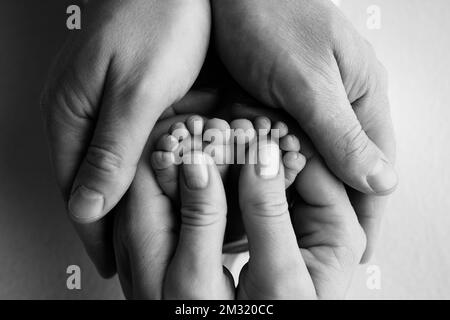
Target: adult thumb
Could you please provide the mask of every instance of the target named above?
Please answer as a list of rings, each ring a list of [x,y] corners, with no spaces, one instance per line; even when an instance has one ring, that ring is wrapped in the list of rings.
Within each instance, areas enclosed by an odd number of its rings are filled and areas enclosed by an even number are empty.
[[[136,89],[128,95],[110,95],[110,98],[106,97],[102,104],[96,126],[93,135],[73,184],[68,207],[71,217],[75,222],[83,224],[95,222],[99,220],[113,208],[127,190],[132,181],[135,174],[137,165],[151,130],[162,111],[165,105],[158,95],[152,95],[150,91],[146,92],[142,90]]]
[[[283,78],[278,81],[274,90],[281,105],[285,106],[286,110],[297,120],[301,127],[306,132],[333,172],[349,186],[366,194],[375,194],[380,195],[392,193],[397,184],[397,176],[394,168],[390,161],[375,143],[369,138],[350,104],[347,94],[338,71],[329,73],[334,73],[338,75],[314,76],[307,80],[308,84],[302,86],[301,90],[291,84],[296,83],[305,84],[304,72],[300,72],[296,66],[286,63]],[[369,119],[363,119],[365,123],[369,123]]]

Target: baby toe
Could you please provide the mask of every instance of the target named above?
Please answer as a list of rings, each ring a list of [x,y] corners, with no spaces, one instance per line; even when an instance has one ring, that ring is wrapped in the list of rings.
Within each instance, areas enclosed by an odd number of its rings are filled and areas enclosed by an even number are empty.
[[[156,151],[152,153],[151,160],[152,167],[156,170],[163,170],[175,164],[175,158],[173,153],[172,152],[160,151]]]
[[[271,136],[274,138],[276,138],[280,139],[287,135],[289,131],[288,128],[288,127],[285,123],[281,121],[278,121],[273,124],[271,132]]]
[[[306,158],[301,154],[297,152],[287,152],[283,157],[283,163],[285,167],[285,168],[293,170],[297,172],[298,173],[303,169],[306,163]]]
[[[163,134],[159,139],[156,146],[157,150],[171,152],[173,152],[177,149],[179,145],[179,141],[177,138],[170,134]]]
[[[287,135],[280,139],[280,149],[286,152],[299,152],[301,147],[299,139],[294,135],[290,134]]]
[[[181,141],[180,140],[178,151],[177,149],[177,154],[181,156],[181,157],[186,154],[191,152],[192,151],[202,151],[203,147],[203,145],[202,136],[200,135],[193,136],[189,135],[189,136]]]
[[[253,124],[250,120],[246,119],[236,119],[236,120],[231,121],[230,126],[233,132],[234,140],[236,144],[247,144],[253,142],[256,137],[256,133]]]
[[[179,141],[181,141],[189,137],[190,133],[186,126],[183,122],[177,122],[171,126],[170,131],[171,135],[175,137]]]
[[[222,119],[213,118],[215,119],[210,119],[206,121],[204,128],[203,141],[214,144],[228,144],[230,141],[231,132],[229,123]]]
[[[230,126],[228,122],[222,119],[213,118],[206,121],[204,129],[203,140],[205,144],[204,148],[204,152],[210,155],[217,167],[222,178],[224,178],[228,169],[228,164],[230,164],[232,155],[230,143],[231,137],[231,133]]]
[[[286,188],[290,187],[295,180],[297,176],[300,172],[305,166],[306,162],[306,158],[301,154],[297,152],[287,152],[283,157],[283,163],[285,167],[285,186]]]
[[[186,126],[188,130],[192,136],[201,136],[203,132],[204,126],[204,120],[201,116],[197,115],[194,115],[189,117],[186,121]]]
[[[152,153],[151,160],[151,164],[153,168],[155,173],[156,179],[163,192],[172,200],[176,200],[178,192],[178,167],[176,164],[175,155],[171,152],[157,151]]]
[[[255,130],[256,130],[258,135],[267,135],[270,133],[271,127],[271,121],[269,118],[262,116],[258,116],[260,117],[255,118],[254,123]]]

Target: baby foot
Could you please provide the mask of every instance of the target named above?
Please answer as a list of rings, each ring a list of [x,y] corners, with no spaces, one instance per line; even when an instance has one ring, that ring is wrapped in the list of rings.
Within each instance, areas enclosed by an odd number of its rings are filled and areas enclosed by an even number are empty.
[[[206,119],[200,116],[195,115],[188,118],[183,122],[178,122],[172,125],[168,132],[160,137],[156,144],[156,148],[152,154],[151,161],[152,166],[155,172],[156,178],[162,190],[171,200],[178,201],[179,197],[178,178],[179,165],[183,163],[190,164],[196,160],[191,156],[197,151],[202,151],[210,155],[216,164],[223,179],[226,174],[229,162],[230,150],[230,126],[225,120],[217,119]]]
[[[300,152],[301,146],[298,138],[294,135],[289,133],[289,128],[284,122],[278,121],[272,124],[271,120],[266,117],[258,117],[252,122],[246,119],[239,119],[232,121],[230,125],[233,131],[235,139],[235,156],[237,164],[244,164],[245,161],[249,161],[241,146],[245,145],[245,150],[251,144],[272,141],[277,143],[282,153],[282,162],[284,166],[285,184],[286,189],[290,187],[294,182],[297,176],[304,167],[306,163],[306,158]]]

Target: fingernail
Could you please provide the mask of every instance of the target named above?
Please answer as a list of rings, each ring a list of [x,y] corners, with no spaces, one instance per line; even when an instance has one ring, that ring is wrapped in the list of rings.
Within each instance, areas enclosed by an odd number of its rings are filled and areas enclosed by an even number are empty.
[[[187,164],[183,166],[184,177],[187,187],[191,189],[203,189],[207,187],[209,178],[208,174],[208,170],[207,163],[205,157],[202,153],[193,153],[185,156],[191,157],[191,164]]]
[[[395,188],[397,184],[398,178],[396,173],[394,169],[390,163],[383,159],[380,159],[375,166],[372,171],[367,177],[367,181],[373,191],[380,194],[388,192]]]
[[[277,144],[272,142],[268,142],[263,144],[259,146],[258,151],[258,162],[256,167],[257,169],[257,174],[264,179],[271,179],[277,176],[279,171],[280,161],[280,150]]]
[[[76,190],[71,196],[68,205],[69,212],[75,221],[82,223],[88,223],[96,220],[101,216],[103,212],[104,202],[104,197],[99,193],[83,186],[79,186]]]

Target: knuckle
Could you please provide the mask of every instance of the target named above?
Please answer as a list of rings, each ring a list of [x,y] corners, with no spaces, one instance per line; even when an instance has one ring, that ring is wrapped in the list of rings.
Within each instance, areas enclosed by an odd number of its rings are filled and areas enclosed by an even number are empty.
[[[88,150],[85,160],[88,165],[101,172],[110,175],[114,175],[124,167],[124,160],[122,156],[116,151],[110,148],[103,146],[99,146],[91,145]]]
[[[355,125],[345,133],[343,137],[336,142],[338,149],[342,150],[343,159],[343,163],[350,167],[363,156],[369,146],[369,140],[366,134],[359,123]]]
[[[276,217],[283,216],[288,214],[288,205],[286,199],[280,198],[279,194],[266,193],[259,199],[248,204],[247,212],[251,214],[256,215],[262,217]]]
[[[71,123],[82,120],[89,120],[93,105],[92,101],[90,101],[78,80],[76,80],[69,72],[56,84],[50,84],[44,91],[41,97],[41,111],[50,124],[60,121]]]
[[[305,76],[305,81],[303,85],[303,93],[302,91],[303,105],[302,112],[303,122],[306,131],[313,132],[317,125],[323,121],[324,115],[324,109],[330,112],[334,112],[328,107],[335,104],[333,103],[339,98],[337,94],[336,89],[338,83],[338,79],[334,72],[327,67],[316,67]]]
[[[56,101],[57,105],[64,108],[74,116],[77,118],[88,118],[89,111],[93,105],[92,101],[89,100],[83,87],[81,81],[76,74],[76,70],[69,70],[67,75],[65,76],[65,80],[61,81],[55,89]]]
[[[182,221],[183,225],[187,226],[196,227],[205,227],[219,223],[224,217],[223,210],[219,209],[215,204],[209,203],[205,201],[198,201],[187,204],[183,204],[181,211],[182,215]]]

